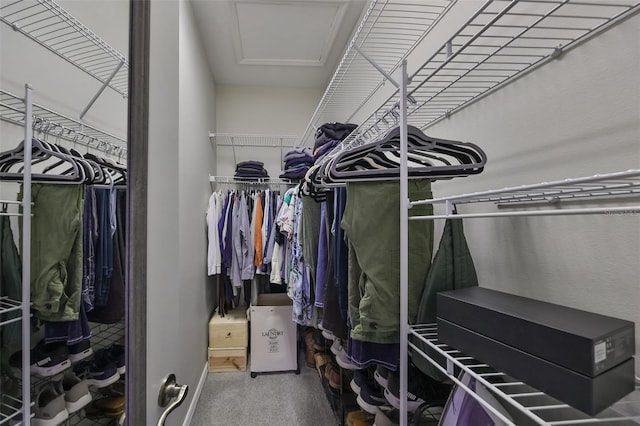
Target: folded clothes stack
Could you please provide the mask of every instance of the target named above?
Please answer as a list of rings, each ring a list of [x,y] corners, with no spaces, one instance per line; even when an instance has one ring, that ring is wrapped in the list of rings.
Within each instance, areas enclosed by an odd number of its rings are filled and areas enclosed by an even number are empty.
[[[326,123],[320,126],[316,132],[313,153],[314,161],[317,161],[328,153],[351,133],[357,126],[356,124],[342,123]]]
[[[295,180],[303,178],[311,165],[315,162],[310,148],[301,147],[297,147],[284,155],[284,171],[279,178],[283,178]]]
[[[235,178],[252,179],[256,179],[267,178],[269,177],[268,173],[264,167],[264,163],[257,161],[245,161],[237,164],[236,167]]]

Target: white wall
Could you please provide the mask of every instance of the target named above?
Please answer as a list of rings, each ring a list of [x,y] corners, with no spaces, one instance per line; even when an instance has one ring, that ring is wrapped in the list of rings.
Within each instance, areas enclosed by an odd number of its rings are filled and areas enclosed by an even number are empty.
[[[640,16],[637,15],[568,52],[561,57],[430,128],[425,132],[433,136],[474,142],[486,150],[489,160],[482,175],[434,183],[434,197],[459,193],[640,168]],[[640,214],[615,215],[477,219],[465,220],[465,230],[479,275],[480,285],[508,292],[629,320],[636,323],[636,352],[640,352],[640,262]],[[497,207],[461,205],[458,212],[471,212],[485,207],[495,212]],[[614,205],[600,200],[587,205],[602,206]],[[640,370],[640,363],[636,360],[636,370]]]
[[[148,299],[147,348],[148,352],[147,377],[147,418],[150,423],[159,417],[161,410],[157,404],[157,394],[161,382],[166,374],[174,372],[179,383],[189,385],[190,389],[187,400],[167,420],[167,425],[182,424],[206,362],[207,326],[213,303],[212,286],[206,277],[205,209],[210,191],[208,176],[214,166],[208,135],[209,130],[215,130],[214,97],[214,84],[202,55],[201,43],[196,33],[190,4],[186,1],[153,1],[151,11],[151,33],[148,214]]]
[[[180,337],[181,357],[177,373],[191,388],[189,398],[175,414],[176,419],[183,418],[187,408],[194,398],[197,385],[207,361],[208,333],[208,321],[213,309],[215,298],[215,282],[207,278],[205,213],[211,191],[209,175],[215,172],[215,160],[208,136],[209,130],[215,130],[215,88],[195,25],[191,2],[181,0],[180,4],[179,107],[180,128],[179,141],[179,231],[180,275],[178,285],[180,292]]]
[[[301,137],[322,95],[324,90],[295,88],[251,86],[218,85],[216,95],[216,113],[217,133],[230,133],[272,135],[293,135]],[[264,162],[270,177],[278,177],[282,169],[280,150],[272,148],[241,148],[236,148],[236,161],[257,160]],[[231,147],[218,146],[217,173],[223,176],[232,176],[236,169]]]

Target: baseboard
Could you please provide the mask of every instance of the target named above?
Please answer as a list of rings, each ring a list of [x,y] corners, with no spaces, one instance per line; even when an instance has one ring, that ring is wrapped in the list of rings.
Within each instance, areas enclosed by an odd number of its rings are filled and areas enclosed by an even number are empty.
[[[201,376],[192,398],[191,403],[188,410],[184,421],[182,426],[190,426],[192,418],[194,414],[202,391],[208,374],[208,362],[205,362],[204,368]]]

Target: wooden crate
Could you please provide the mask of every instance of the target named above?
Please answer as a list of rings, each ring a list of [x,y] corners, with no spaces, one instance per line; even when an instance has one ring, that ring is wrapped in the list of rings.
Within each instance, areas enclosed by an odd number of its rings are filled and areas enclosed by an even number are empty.
[[[231,311],[223,317],[220,316],[216,313],[213,315],[209,323],[209,347],[218,349],[227,348],[240,348],[248,346],[248,325],[245,309],[237,309]]]
[[[242,347],[240,348],[225,348],[221,349],[211,348],[208,349],[208,372],[241,372],[246,371],[247,363],[247,347]]]

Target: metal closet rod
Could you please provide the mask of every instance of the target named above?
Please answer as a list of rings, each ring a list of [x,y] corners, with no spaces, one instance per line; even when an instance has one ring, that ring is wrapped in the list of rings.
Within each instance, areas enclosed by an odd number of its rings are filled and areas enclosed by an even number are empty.
[[[111,155],[115,155],[121,158],[127,156],[127,148],[111,143],[64,126],[60,124],[38,116],[33,116],[33,129],[39,132],[61,138],[74,143],[79,143],[88,147],[99,150]]]

